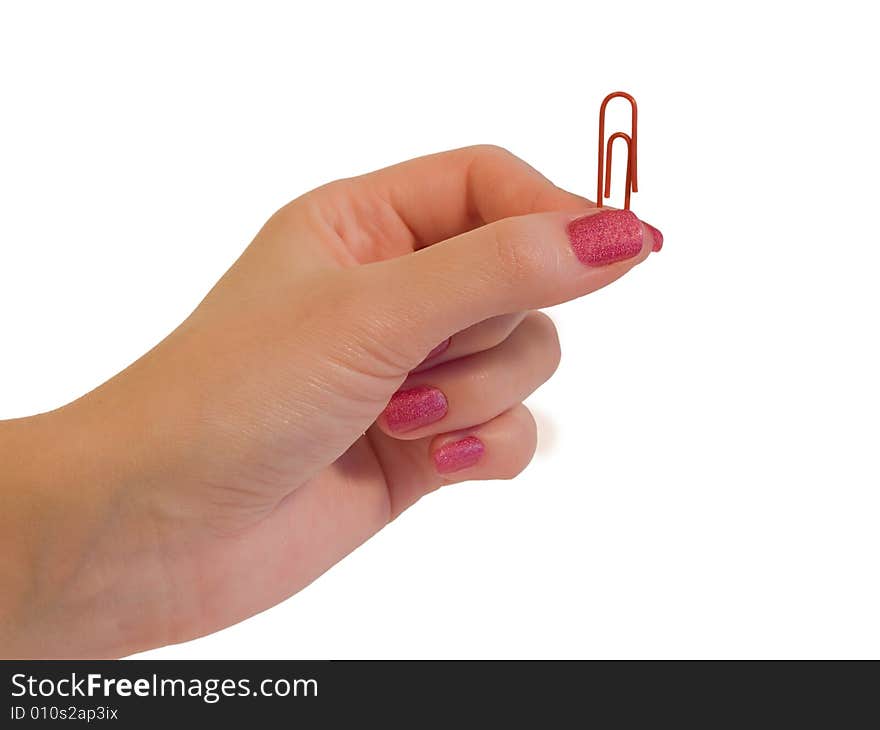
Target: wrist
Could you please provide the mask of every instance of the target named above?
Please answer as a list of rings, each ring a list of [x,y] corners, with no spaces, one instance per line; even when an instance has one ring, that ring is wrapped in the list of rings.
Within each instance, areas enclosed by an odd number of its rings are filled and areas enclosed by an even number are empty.
[[[5,655],[33,658],[43,656],[110,656],[126,653],[130,638],[118,629],[126,623],[116,619],[126,572],[137,569],[136,561],[148,556],[143,544],[148,510],[140,510],[137,495],[144,495],[145,463],[119,444],[126,430],[101,407],[101,395],[92,394],[63,408],[37,416],[0,423],[0,459],[5,465],[0,487],[3,508],[0,513],[0,644]]]

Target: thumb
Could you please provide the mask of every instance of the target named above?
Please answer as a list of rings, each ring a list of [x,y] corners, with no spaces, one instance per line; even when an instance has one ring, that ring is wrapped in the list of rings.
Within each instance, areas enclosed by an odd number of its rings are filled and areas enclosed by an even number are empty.
[[[648,256],[659,235],[629,211],[602,208],[579,215],[559,212],[541,213],[503,219],[416,252],[412,254],[348,270],[360,313],[359,332],[381,342],[404,372],[418,365],[430,350],[450,336],[474,324],[497,315],[550,306],[588,294],[616,280]]]

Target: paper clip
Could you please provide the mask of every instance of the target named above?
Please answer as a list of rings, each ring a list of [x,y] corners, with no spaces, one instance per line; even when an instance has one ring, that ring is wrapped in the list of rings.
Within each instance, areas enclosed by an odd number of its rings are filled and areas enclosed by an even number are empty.
[[[609,198],[611,189],[612,152],[614,142],[618,139],[624,140],[627,148],[627,161],[625,185],[624,210],[629,210],[631,192],[638,192],[637,169],[637,103],[630,94],[618,90],[606,96],[601,105],[599,114],[597,187],[596,206],[602,208],[603,198]],[[606,152],[605,131],[605,114],[608,103],[616,97],[621,97],[630,102],[632,115],[630,135],[623,132],[616,132],[608,138]]]

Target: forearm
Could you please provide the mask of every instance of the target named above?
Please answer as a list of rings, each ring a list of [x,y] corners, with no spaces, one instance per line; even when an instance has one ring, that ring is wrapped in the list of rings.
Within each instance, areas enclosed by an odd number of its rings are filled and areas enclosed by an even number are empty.
[[[126,438],[124,422],[110,421],[92,397],[52,412],[28,418],[0,422],[0,461],[4,465],[0,482],[0,656],[113,655],[125,650],[130,638],[117,609],[124,598],[118,588],[128,572],[146,568],[138,563],[153,560],[147,520],[131,497],[143,486],[137,475],[141,466],[119,457],[133,452],[119,447],[119,441]]]

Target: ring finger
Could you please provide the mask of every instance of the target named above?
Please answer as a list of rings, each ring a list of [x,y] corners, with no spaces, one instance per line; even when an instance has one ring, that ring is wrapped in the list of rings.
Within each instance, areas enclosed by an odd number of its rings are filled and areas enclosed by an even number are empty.
[[[552,319],[538,312],[530,312],[505,341],[492,348],[430,368],[410,375],[377,420],[377,424],[383,432],[396,438],[409,440],[464,428],[488,421],[522,401],[552,375],[559,363],[559,342]]]

